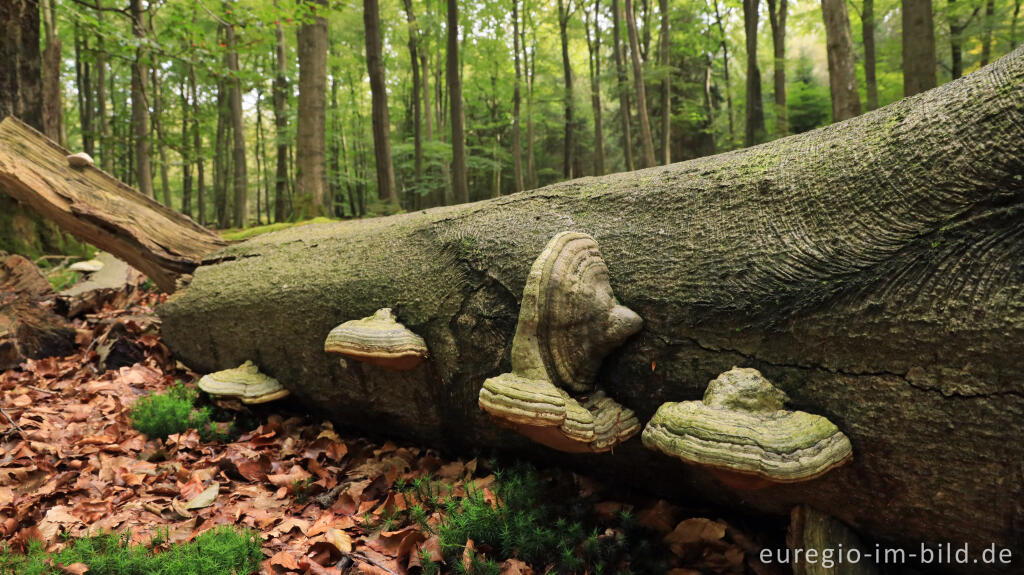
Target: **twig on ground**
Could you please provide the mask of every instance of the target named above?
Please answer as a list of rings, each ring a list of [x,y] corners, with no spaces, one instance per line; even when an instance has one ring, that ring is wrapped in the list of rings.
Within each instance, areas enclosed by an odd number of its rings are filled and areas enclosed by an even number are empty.
[[[23,429],[19,427],[3,408],[0,408],[0,414],[4,414],[3,415],[11,425],[16,432],[23,438],[21,439],[27,439],[26,435]]]

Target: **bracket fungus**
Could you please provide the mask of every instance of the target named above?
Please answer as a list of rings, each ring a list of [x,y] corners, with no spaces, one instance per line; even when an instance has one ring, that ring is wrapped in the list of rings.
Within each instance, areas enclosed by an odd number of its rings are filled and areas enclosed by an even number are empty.
[[[583,233],[563,232],[553,237],[531,267],[525,287],[511,354],[512,371],[486,380],[479,394],[479,405],[500,422],[539,443],[565,452],[605,452],[638,432],[640,427],[633,413],[599,391],[582,404],[561,388],[583,393],[590,388],[605,355],[642,328],[642,320],[636,313],[616,301],[609,280],[608,270],[592,237]]]
[[[80,169],[94,166],[94,160],[90,155],[84,152],[80,152],[73,154],[67,155],[66,158],[70,167]]]
[[[366,318],[348,321],[339,325],[330,331],[325,341],[324,352],[343,355],[364,362],[396,370],[409,370],[420,364],[429,354],[425,341],[396,320],[390,308],[383,308]]]
[[[247,361],[239,367],[220,371],[203,376],[197,384],[201,390],[211,395],[230,397],[236,397],[246,404],[257,404],[264,403],[288,396],[289,392],[276,379],[259,372],[258,368],[251,361]]]
[[[642,433],[644,446],[706,468],[722,482],[735,488],[756,489],[773,484],[802,482],[816,478],[852,460],[852,448],[848,437],[825,417],[804,412],[787,410],[783,407],[789,399],[785,392],[775,387],[755,369],[734,367],[710,382],[702,400],[662,404]]]

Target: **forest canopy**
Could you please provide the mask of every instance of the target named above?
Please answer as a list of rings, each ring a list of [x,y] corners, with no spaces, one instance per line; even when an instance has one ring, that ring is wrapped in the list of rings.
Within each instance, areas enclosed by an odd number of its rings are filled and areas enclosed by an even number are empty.
[[[761,0],[401,0],[162,0],[39,0],[39,37],[43,83],[40,122],[43,131],[70,149],[91,154],[101,168],[205,225],[235,227],[320,216],[354,217],[479,200],[572,178],[630,170],[708,155],[805,131],[859,114],[974,71],[1018,45],[1021,0],[857,0],[851,1]]]

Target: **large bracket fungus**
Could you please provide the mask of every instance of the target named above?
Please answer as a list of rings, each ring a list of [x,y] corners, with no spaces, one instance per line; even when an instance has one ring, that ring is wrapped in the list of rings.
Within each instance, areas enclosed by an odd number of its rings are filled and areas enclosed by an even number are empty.
[[[203,376],[196,385],[203,391],[211,395],[227,397],[236,397],[246,404],[255,404],[264,403],[288,396],[289,392],[275,379],[260,372],[257,367],[251,361],[247,361],[237,368],[219,371]]]
[[[634,435],[641,427],[633,413],[599,391],[582,404],[561,388],[583,393],[590,388],[604,356],[642,328],[642,318],[616,301],[609,280],[608,270],[592,237],[583,233],[563,232],[553,237],[531,267],[525,287],[511,354],[512,372],[485,380],[479,396],[479,405],[502,423],[544,445],[566,452],[604,452]]]
[[[410,370],[420,364],[428,355],[428,349],[424,340],[397,321],[390,308],[383,308],[368,317],[343,323],[331,330],[324,343],[325,352],[343,355],[364,362],[396,370]]]
[[[804,412],[783,409],[789,397],[781,390],[775,387],[755,369],[734,367],[710,382],[702,400],[662,404],[642,433],[644,446],[706,468],[724,483],[737,488],[754,489],[777,483],[796,483],[816,478],[852,460],[852,448],[848,437],[825,417]]]

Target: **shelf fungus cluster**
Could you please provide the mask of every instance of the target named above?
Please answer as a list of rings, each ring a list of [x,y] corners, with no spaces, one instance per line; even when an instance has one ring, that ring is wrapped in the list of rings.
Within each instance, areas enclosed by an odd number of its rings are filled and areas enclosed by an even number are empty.
[[[605,452],[636,434],[641,427],[634,413],[600,392],[593,393],[583,404],[564,390],[582,393],[590,389],[604,356],[642,328],[642,319],[630,309],[618,304],[611,289],[608,270],[592,237],[583,233],[563,232],[553,237],[533,265],[527,278],[511,354],[512,371],[486,380],[479,394],[479,405],[501,423],[541,444],[566,452]]]
[[[734,367],[710,382],[702,400],[663,404],[643,431],[642,439],[645,446],[707,469],[725,484],[738,488],[754,489],[780,483],[794,483],[814,479],[852,460],[852,449],[849,439],[834,424],[824,417],[804,412],[786,410],[787,394],[774,386],[755,369]]]
[[[289,392],[275,379],[260,372],[256,366],[250,361],[246,361],[240,367],[216,372],[203,376],[197,384],[201,390],[211,395],[237,398],[246,404],[257,404],[264,403],[288,396]]]
[[[339,325],[330,331],[324,343],[325,352],[344,356],[363,362],[395,370],[410,370],[420,364],[428,355],[428,349],[424,340],[397,321],[390,308],[383,308],[366,318],[348,321]]]

